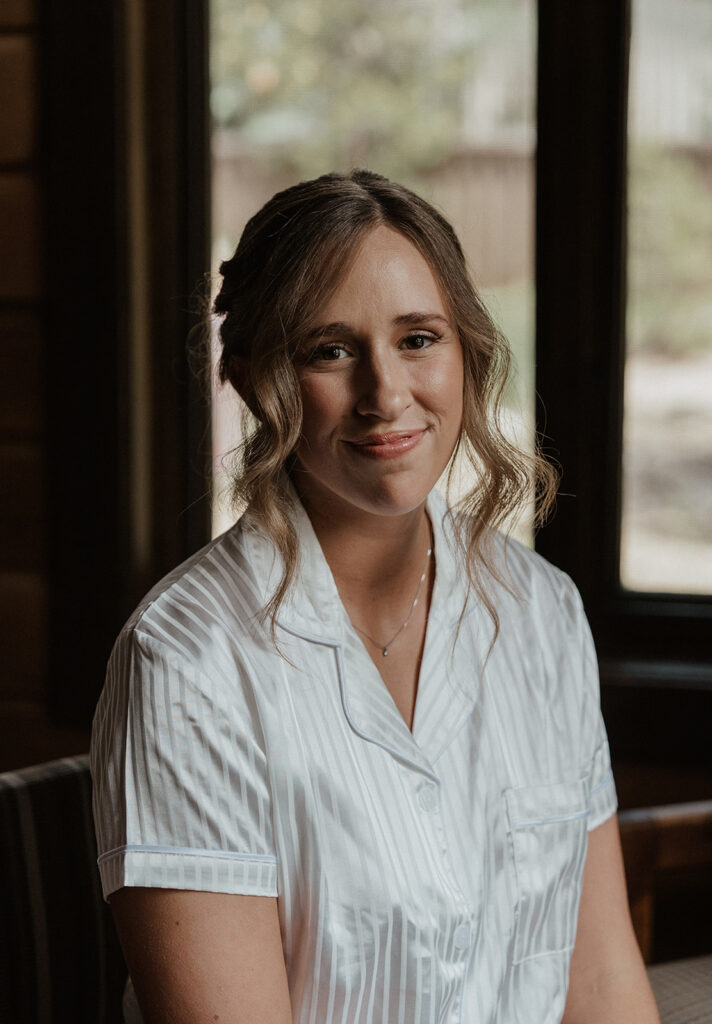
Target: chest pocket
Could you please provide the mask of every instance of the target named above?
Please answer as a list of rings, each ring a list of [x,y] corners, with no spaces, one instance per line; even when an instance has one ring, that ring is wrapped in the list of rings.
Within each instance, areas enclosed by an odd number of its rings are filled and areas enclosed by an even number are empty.
[[[538,956],[570,950],[574,946],[578,908],[587,843],[587,784],[582,780],[577,782],[511,789],[505,792],[509,832],[516,878],[516,906],[513,955],[514,964]]]

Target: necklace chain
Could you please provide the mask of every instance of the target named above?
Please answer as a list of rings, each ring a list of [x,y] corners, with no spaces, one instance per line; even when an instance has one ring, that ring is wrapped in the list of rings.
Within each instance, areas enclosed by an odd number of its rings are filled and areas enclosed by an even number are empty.
[[[432,546],[429,546],[427,552],[425,566],[424,570],[420,578],[413,602],[406,618],[395,634],[387,644],[383,645],[364,630],[354,623],[354,627],[357,631],[368,639],[377,647],[381,648],[383,657],[388,656],[389,649],[405,629],[413,615],[417,606],[421,589],[427,575],[429,560],[432,553]]]

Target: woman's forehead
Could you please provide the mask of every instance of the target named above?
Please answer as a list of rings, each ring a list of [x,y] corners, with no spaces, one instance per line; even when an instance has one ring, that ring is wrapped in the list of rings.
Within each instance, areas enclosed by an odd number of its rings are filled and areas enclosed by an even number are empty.
[[[391,311],[394,317],[402,317],[418,312],[426,312],[442,316],[447,316],[441,290],[430,266],[418,249],[402,234],[384,225],[378,225],[365,233],[344,270],[337,278],[329,295],[318,310],[317,318],[320,322],[339,321],[350,315],[362,315],[370,310]]]

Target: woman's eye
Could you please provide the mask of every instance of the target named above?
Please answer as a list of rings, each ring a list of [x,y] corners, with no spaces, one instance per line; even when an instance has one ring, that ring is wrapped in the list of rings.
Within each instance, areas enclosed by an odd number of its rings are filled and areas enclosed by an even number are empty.
[[[344,346],[337,343],[326,343],[316,347],[309,355],[308,362],[325,361],[338,361],[347,356],[348,354]]]
[[[420,333],[420,334],[409,335],[404,340],[405,345],[411,350],[421,350],[427,348],[437,340],[434,336]]]

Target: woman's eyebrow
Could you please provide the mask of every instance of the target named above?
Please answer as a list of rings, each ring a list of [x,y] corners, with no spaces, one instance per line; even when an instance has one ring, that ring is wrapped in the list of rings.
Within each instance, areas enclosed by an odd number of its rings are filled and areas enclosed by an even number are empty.
[[[339,321],[330,323],[325,325],[320,325],[313,328],[307,333],[305,340],[309,341],[333,334],[352,334],[356,333],[354,328],[348,323]]]
[[[438,313],[432,312],[413,312],[402,314],[394,318],[393,323],[397,325],[403,325],[407,326],[418,325],[427,322],[437,321],[446,326],[450,326],[449,322],[445,317]]]
[[[393,325],[408,326],[416,326],[428,322],[437,321],[449,327],[449,321],[439,313],[431,312],[414,312],[397,315],[392,321]],[[304,340],[309,341],[334,334],[349,335],[354,335],[359,332],[350,323],[339,321],[324,325],[320,325],[311,329]]]

